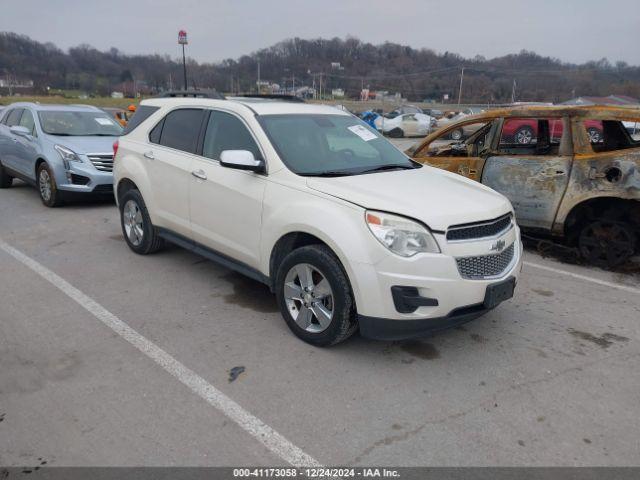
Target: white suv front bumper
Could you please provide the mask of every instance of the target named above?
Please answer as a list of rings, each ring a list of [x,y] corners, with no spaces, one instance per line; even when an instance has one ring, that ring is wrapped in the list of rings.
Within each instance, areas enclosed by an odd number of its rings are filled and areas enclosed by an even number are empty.
[[[436,236],[442,250],[442,254],[420,254],[410,258],[403,258],[393,254],[385,255],[381,261],[373,265],[364,263],[352,264],[357,281],[354,289],[361,333],[365,337],[390,340],[415,337],[460,324],[478,317],[495,307],[495,299],[487,298],[488,286],[509,283],[516,284],[522,267],[522,246],[518,227],[514,226],[498,239],[464,242],[447,242],[443,235]],[[498,240],[504,241],[503,252],[513,245],[513,255],[505,268],[499,274],[481,278],[464,278],[461,271],[469,273],[469,262],[461,262],[460,269],[457,259],[489,259],[499,254],[491,250]],[[412,304],[417,293],[419,306],[410,312],[411,308],[404,309],[402,300],[403,290],[396,287],[405,287],[404,294],[409,293],[407,303]],[[502,287],[491,287],[492,292]],[[392,292],[393,286],[396,293],[395,300]]]

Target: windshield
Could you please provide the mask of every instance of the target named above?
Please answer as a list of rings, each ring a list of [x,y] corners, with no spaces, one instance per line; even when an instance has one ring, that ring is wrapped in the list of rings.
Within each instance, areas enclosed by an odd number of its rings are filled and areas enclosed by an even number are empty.
[[[106,113],[102,112],[74,111],[42,111],[38,113],[42,129],[45,133],[52,135],[67,136],[118,136],[122,134],[122,127]]]
[[[261,123],[282,159],[289,169],[300,175],[319,176],[329,176],[352,175],[385,170],[419,168],[420,165],[412,161],[392,145],[377,132],[356,117],[339,115],[322,114],[318,115],[298,114],[289,115],[268,115],[259,117]]]

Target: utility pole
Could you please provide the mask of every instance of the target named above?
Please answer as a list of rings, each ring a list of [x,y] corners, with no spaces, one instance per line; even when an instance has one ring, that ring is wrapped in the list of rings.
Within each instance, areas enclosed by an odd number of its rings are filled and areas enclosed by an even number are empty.
[[[511,104],[515,103],[516,93],[516,82],[515,77],[513,80],[512,89]]]
[[[188,88],[187,77],[186,63],[185,50],[185,45],[188,44],[187,37],[187,32],[184,30],[180,30],[178,34],[178,44],[182,45],[183,69],[183,74],[184,88],[185,92]]]
[[[461,103],[462,90],[464,73],[464,67],[462,67],[461,72],[460,81],[459,92],[458,101],[458,105],[462,104]]]
[[[259,95],[260,91],[261,82],[260,67],[260,60],[258,60],[257,63],[257,92]]]

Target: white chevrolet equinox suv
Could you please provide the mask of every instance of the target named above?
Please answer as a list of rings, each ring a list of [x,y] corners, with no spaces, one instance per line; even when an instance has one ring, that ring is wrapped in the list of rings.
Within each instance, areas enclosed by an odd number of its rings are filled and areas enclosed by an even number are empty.
[[[357,117],[332,107],[280,101],[171,98],[143,100],[126,134],[115,144],[114,189],[119,208],[123,233],[129,247],[139,255],[159,251],[167,240],[268,285],[275,294],[284,320],[296,336],[314,345],[325,346],[341,342],[358,330],[367,338],[397,340],[421,336],[474,319],[512,297],[521,268],[522,246],[511,203],[504,196],[474,181],[444,171],[415,163]]]

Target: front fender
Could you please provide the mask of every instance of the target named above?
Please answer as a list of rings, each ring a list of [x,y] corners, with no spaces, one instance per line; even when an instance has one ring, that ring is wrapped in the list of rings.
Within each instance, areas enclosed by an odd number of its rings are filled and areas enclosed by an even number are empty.
[[[383,248],[369,231],[365,223],[363,208],[321,193],[301,190],[276,184],[269,184],[266,189],[264,202],[261,262],[261,271],[266,275],[270,274],[270,260],[272,252],[278,240],[290,233],[301,232],[313,235],[329,246],[342,263],[354,289],[357,289],[358,279],[353,268],[359,264],[372,264],[381,260],[385,253]]]

